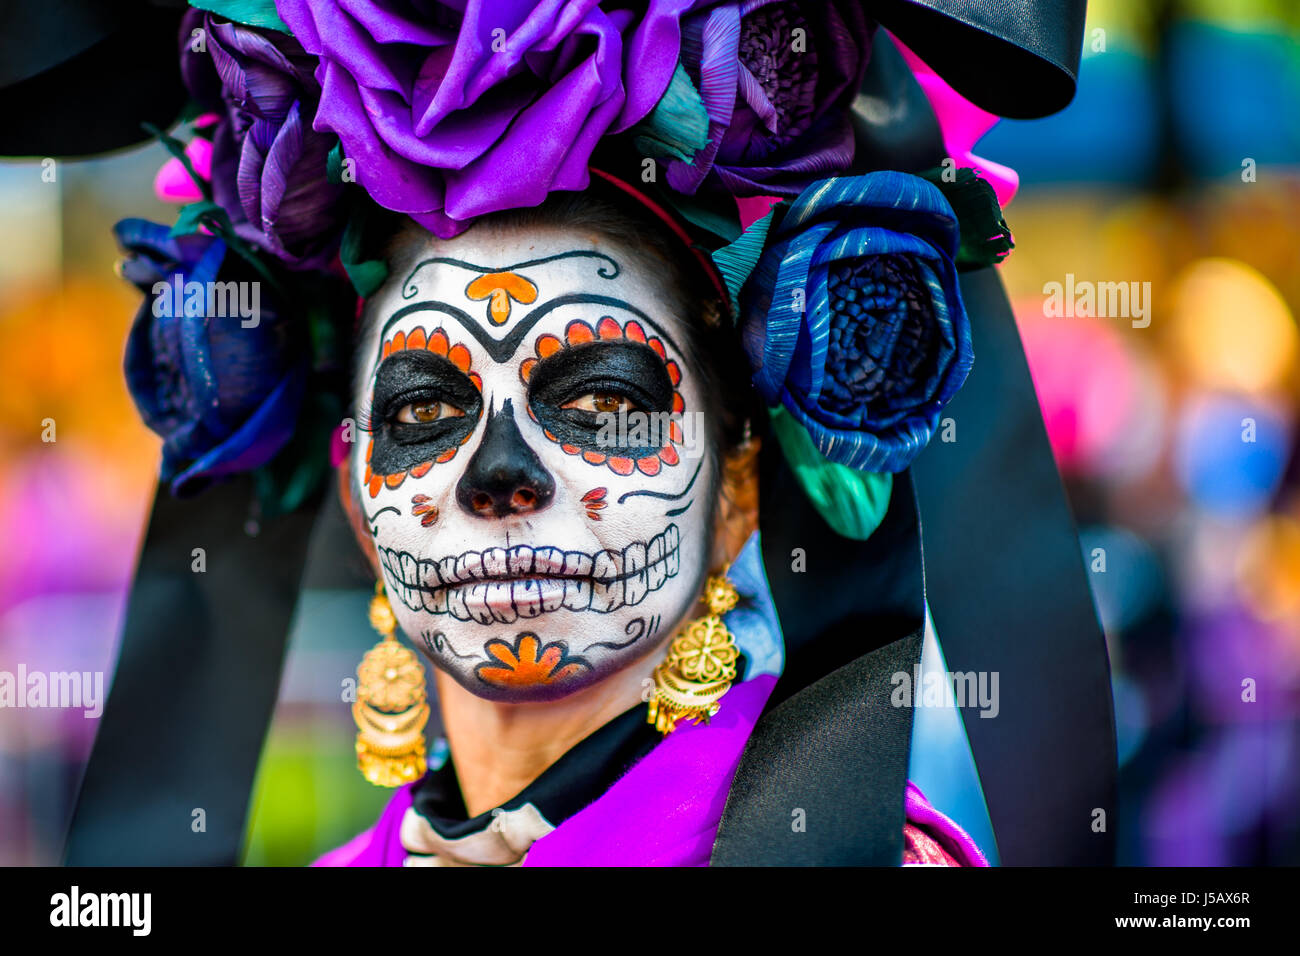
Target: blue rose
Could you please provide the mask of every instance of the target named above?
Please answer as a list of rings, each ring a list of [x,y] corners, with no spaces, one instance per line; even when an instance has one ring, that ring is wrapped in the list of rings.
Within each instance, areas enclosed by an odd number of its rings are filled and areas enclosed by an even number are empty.
[[[816,181],[801,193],[775,231],[743,296],[743,335],[757,387],[770,406],[783,406],[802,424],[826,459],[866,472],[896,472],[905,469],[930,440],[943,407],[963,384],[973,362],[969,322],[961,300],[954,260],[960,240],[957,218],[941,192],[928,181],[896,171]]]
[[[121,274],[144,292],[146,298],[134,321],[126,346],[125,367],[128,388],[146,424],[164,439],[161,475],[178,495],[196,492],[214,478],[256,468],[268,462],[291,438],[305,391],[308,367],[306,343],[276,305],[266,285],[253,273],[247,281],[239,281],[238,260],[224,268],[227,245],[216,237],[200,234],[169,237],[169,228],[136,218],[118,222],[114,232],[126,255]]]

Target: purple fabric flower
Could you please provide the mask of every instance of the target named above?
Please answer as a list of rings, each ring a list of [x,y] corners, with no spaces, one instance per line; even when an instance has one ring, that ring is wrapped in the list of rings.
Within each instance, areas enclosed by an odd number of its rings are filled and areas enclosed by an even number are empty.
[[[650,112],[666,89],[679,59],[679,19],[701,0],[652,0],[648,5],[616,2],[598,6],[595,0],[387,0],[275,0],[278,13],[306,49],[321,59],[316,75],[323,90],[314,128],[336,132],[361,184],[379,205],[407,214],[442,238],[458,235],[476,215],[541,203],[551,191],[585,189],[589,183],[588,161],[601,136],[626,129]]]
[[[183,20],[181,66],[186,84],[199,104],[224,116],[214,133],[212,175],[213,199],[227,211],[238,235],[277,256],[292,268],[317,269],[328,266],[336,252],[343,225],[340,204],[342,186],[327,180],[327,160],[337,138],[312,128],[319,91],[313,73],[317,63],[292,36],[217,20],[213,15],[192,9]],[[195,52],[192,31],[203,27],[204,50]]]
[[[667,164],[667,181],[678,192],[694,194],[712,171],[715,183],[733,194],[797,196],[810,182],[844,172],[853,159],[854,139],[849,108],[867,69],[875,25],[865,17],[857,0],[746,0],[740,3],[725,3],[693,14],[683,22],[682,60],[704,103],[709,119],[709,142],[688,162],[673,158]]]
[[[758,389],[770,406],[783,406],[802,424],[828,461],[869,472],[896,472],[905,469],[930,440],[943,407],[962,385],[974,361],[969,322],[962,303],[954,262],[959,240],[958,222],[942,193],[928,181],[896,171],[818,181],[800,195],[778,226],[744,293],[743,337]]]
[[[134,321],[127,343],[125,369],[128,387],[145,423],[163,438],[162,477],[177,495],[198,491],[214,477],[250,470],[267,463],[292,436],[305,388],[308,360],[305,346],[261,285],[217,279],[227,254],[224,241],[201,233],[169,238],[169,228],[139,219],[126,219],[114,226],[117,239],[129,258],[123,264],[123,275],[145,293],[145,301]]]

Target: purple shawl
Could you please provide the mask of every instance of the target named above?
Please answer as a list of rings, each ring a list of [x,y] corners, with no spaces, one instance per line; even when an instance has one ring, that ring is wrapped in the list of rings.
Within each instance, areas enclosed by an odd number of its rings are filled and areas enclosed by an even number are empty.
[[[602,796],[533,844],[523,862],[523,866],[707,866],[730,786],[748,738],[777,680],[773,675],[763,675],[733,686],[723,700],[724,706],[708,725],[684,723],[631,769]],[[315,866],[402,866],[407,854],[400,841],[401,820],[412,803],[411,783],[398,789],[375,826],[317,860]],[[906,820],[930,833],[962,866],[988,866],[975,843],[957,825],[929,805],[919,789],[909,781],[905,796]]]

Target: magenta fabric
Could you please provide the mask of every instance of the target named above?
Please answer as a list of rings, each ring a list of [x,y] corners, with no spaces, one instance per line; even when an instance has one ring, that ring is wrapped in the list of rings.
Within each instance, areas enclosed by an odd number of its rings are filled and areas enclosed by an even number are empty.
[[[990,866],[988,862],[973,839],[960,828],[956,823],[929,804],[921,790],[909,780],[905,792],[905,817],[907,821],[923,829],[963,866]]]
[[[707,866],[723,809],[745,745],[777,679],[766,674],[734,686],[723,699],[724,706],[708,725],[682,724],[601,797],[533,844],[522,864],[528,866]],[[402,866],[407,854],[400,841],[401,822],[412,801],[412,783],[398,789],[375,826],[317,860],[313,866]],[[920,790],[909,781],[905,796],[905,819],[928,832],[964,866],[987,866],[988,862],[968,834],[929,804]]]

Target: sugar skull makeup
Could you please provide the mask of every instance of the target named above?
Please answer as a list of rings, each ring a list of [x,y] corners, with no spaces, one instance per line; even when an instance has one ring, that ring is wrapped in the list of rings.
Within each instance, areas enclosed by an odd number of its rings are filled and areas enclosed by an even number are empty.
[[[351,463],[361,509],[375,544],[390,599],[402,630],[441,668],[478,696],[509,702],[558,698],[600,680],[659,647],[691,609],[707,570],[713,497],[711,456],[718,454],[691,425],[705,398],[682,350],[687,329],[655,277],[618,249],[557,231],[472,230],[454,240],[438,243],[369,302],[355,398],[361,427]]]

